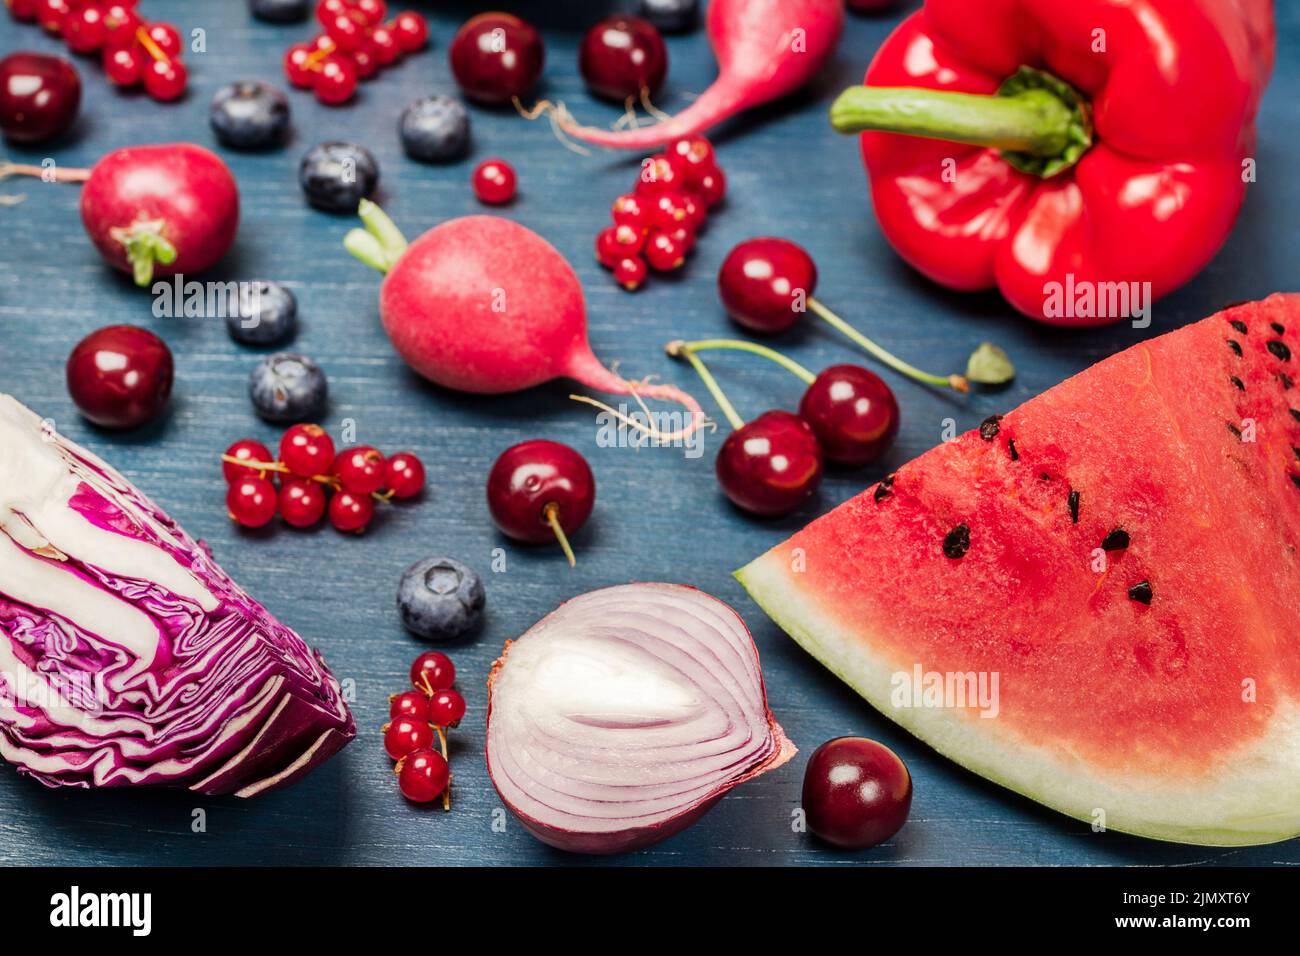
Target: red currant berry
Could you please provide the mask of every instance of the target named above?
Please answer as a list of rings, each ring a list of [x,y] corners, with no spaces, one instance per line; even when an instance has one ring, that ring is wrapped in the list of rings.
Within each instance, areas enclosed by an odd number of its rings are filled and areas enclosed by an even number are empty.
[[[410,679],[414,688],[427,696],[431,696],[434,692],[450,688],[455,684],[456,671],[453,663],[447,655],[436,651],[428,651],[419,655],[414,661],[410,670]]]
[[[393,719],[384,729],[384,747],[389,756],[394,760],[400,760],[412,751],[430,747],[434,738],[434,731],[428,722],[404,716]]]
[[[37,0],[8,0],[9,12],[14,19],[20,22],[33,22],[36,18],[39,4]]]
[[[648,273],[648,268],[645,260],[636,255],[620,260],[613,268],[614,279],[628,291],[636,291],[644,282]]]
[[[383,25],[374,27],[371,33],[370,40],[372,51],[380,67],[389,65],[396,61],[401,55],[401,50],[398,40],[391,29]]]
[[[822,453],[812,428],[800,417],[782,410],[772,410],[764,413],[728,436],[720,449],[715,466],[719,484],[729,499],[739,507],[756,514],[770,516],[785,514],[797,507],[817,489],[822,476]]]
[[[323,26],[327,26],[335,17],[348,14],[350,6],[347,0],[320,0],[315,11],[317,21]]]
[[[132,86],[140,82],[145,59],[137,45],[118,47],[105,47],[102,56],[102,65],[109,82],[119,86]]]
[[[596,256],[598,261],[608,268],[615,268],[622,259],[638,255],[644,245],[645,237],[642,232],[627,225],[614,225],[603,230],[596,236]]]
[[[39,0],[36,15],[37,22],[45,30],[53,34],[57,35],[61,32],[62,24],[71,11],[71,5],[69,0]]]
[[[300,88],[310,88],[312,83],[313,70],[310,65],[310,59],[312,52],[312,48],[305,44],[293,44],[286,51],[283,62],[286,77],[291,85]]]
[[[156,100],[164,102],[174,100],[181,96],[187,85],[187,69],[179,59],[170,60],[154,60],[147,64],[143,73],[143,81],[146,92]]]
[[[146,32],[149,38],[166,57],[174,59],[181,54],[181,39],[179,33],[175,27],[169,23],[161,22],[155,22],[148,27]]]
[[[321,59],[312,75],[312,88],[318,100],[328,105],[338,105],[348,100],[355,92],[358,80],[356,68],[351,60],[339,54],[331,54]]]
[[[691,212],[687,205],[687,194],[677,190],[669,190],[660,192],[648,197],[648,224],[650,228],[668,231],[682,224],[690,224]]]
[[[472,17],[460,27],[449,47],[450,66],[456,81],[469,98],[488,105],[509,104],[512,98],[527,94],[541,74],[545,56],[542,38],[534,27],[518,17],[506,13],[490,12]]]
[[[671,228],[662,230],[667,235],[675,242],[684,255],[689,254],[694,247],[696,236],[695,232],[688,223],[682,222]]]
[[[430,720],[434,725],[445,728],[457,726],[464,715],[466,710],[466,704],[461,694],[454,689],[446,689],[435,692],[429,700],[428,705]]]
[[[733,320],[744,327],[756,332],[777,333],[790,327],[800,318],[799,304],[812,297],[817,281],[817,269],[810,255],[796,244],[780,238],[759,237],[740,242],[728,255],[718,273],[718,289],[724,307]]]
[[[334,42],[338,50],[349,53],[359,49],[365,38],[365,27],[346,12],[336,15],[323,22],[326,32]]]
[[[651,230],[647,237],[643,254],[650,268],[663,272],[671,271],[682,266],[687,251],[679,240],[663,230]]]
[[[682,193],[681,203],[687,214],[686,223],[697,232],[703,228],[708,218],[708,210],[703,200],[690,192]]]
[[[380,65],[375,57],[368,37],[360,47],[351,54],[351,59],[356,71],[359,80],[365,81],[376,75],[380,69]]]
[[[318,424],[297,424],[288,429],[282,437],[279,449],[280,460],[292,474],[307,478],[328,474],[335,457],[334,443],[330,437]]]
[[[689,185],[690,190],[703,200],[707,208],[712,208],[721,202],[725,195],[726,189],[726,183],[725,176],[720,168],[716,166],[701,173],[698,179]]]
[[[827,461],[849,466],[861,466],[879,459],[892,445],[899,430],[899,408],[894,395],[886,383],[875,373],[863,367],[845,364],[833,366],[822,371],[804,393],[799,408],[799,415],[811,425]]]
[[[518,540],[536,543],[551,541],[555,536],[547,513],[552,511],[565,535],[575,533],[590,516],[595,499],[595,481],[589,465],[578,452],[566,445],[549,440],[532,440],[515,445],[503,452],[492,467],[487,483],[487,499],[493,520],[504,533]]]
[[[406,691],[390,696],[390,718],[406,717],[418,721],[429,722],[428,699],[425,695],[416,691]]]
[[[579,67],[588,88],[596,95],[619,102],[642,94],[653,96],[662,85],[668,66],[667,51],[659,31],[648,21],[634,16],[614,15],[600,21],[590,28],[580,46]]]
[[[347,490],[342,490],[334,494],[329,503],[328,510],[331,523],[337,530],[344,532],[362,532],[374,516],[374,501],[368,496],[359,495]]]
[[[382,488],[385,477],[385,460],[382,454],[372,447],[364,444],[345,448],[339,452],[333,461],[331,472],[339,481],[343,488],[358,495],[366,496]]]
[[[273,459],[266,446],[252,439],[237,440],[226,450],[225,455],[244,461],[270,463]],[[223,461],[222,466],[222,473],[228,484],[246,478],[266,477],[269,473],[261,470]]]
[[[293,527],[302,528],[311,527],[319,522],[326,510],[326,496],[323,486],[316,482],[304,479],[295,478],[283,481],[279,493],[279,511],[284,521]]]
[[[411,452],[400,452],[388,458],[386,465],[384,487],[391,492],[396,499],[406,499],[416,496],[422,489],[425,482],[425,469],[419,458]]]
[[[417,13],[407,11],[397,15],[393,22],[393,31],[402,52],[411,52],[421,49],[427,42],[429,34],[429,29],[424,17]]]
[[[472,174],[472,187],[479,200],[484,203],[494,205],[504,204],[513,199],[516,189],[516,174],[510,165],[499,159],[488,159],[478,165]]]
[[[99,50],[105,42],[107,30],[104,20],[103,12],[97,5],[91,4],[74,10],[64,18],[61,29],[62,36],[70,49],[78,53],[89,53]]]
[[[110,47],[123,47],[133,45],[137,42],[136,31],[141,25],[140,17],[134,8],[133,2],[113,2],[104,6],[105,44]]]
[[[401,761],[397,769],[400,791],[405,798],[415,803],[428,803],[443,794],[450,782],[450,774],[448,764],[441,754],[431,749],[423,748],[411,752]]]
[[[644,231],[648,226],[648,210],[641,197],[634,194],[624,194],[615,199],[611,208],[612,219],[616,225],[626,225],[636,229]]]
[[[717,168],[714,150],[710,142],[702,136],[696,136],[679,139],[670,144],[667,149],[668,154],[679,160],[686,173],[687,184],[697,185],[703,175]]]
[[[681,192],[686,185],[686,172],[682,162],[666,153],[658,153],[646,159],[642,163],[636,187],[636,194],[647,197],[669,191]]]
[[[237,480],[229,486],[226,498],[227,508],[230,518],[245,527],[256,528],[266,525],[275,515],[278,504],[276,490],[268,479],[245,477]]]
[[[368,26],[376,26],[382,22],[387,12],[387,6],[384,0],[356,0],[352,8],[363,18]]]

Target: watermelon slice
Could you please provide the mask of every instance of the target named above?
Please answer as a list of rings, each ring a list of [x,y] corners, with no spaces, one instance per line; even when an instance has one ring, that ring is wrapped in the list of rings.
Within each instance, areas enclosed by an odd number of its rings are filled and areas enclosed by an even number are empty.
[[[1073,817],[1144,837],[1212,846],[1275,842],[1300,834],[1300,383],[1300,295],[1280,295],[1236,307],[1113,356],[999,418],[921,456],[737,572],[749,592],[791,636],[887,716],[963,766]]]

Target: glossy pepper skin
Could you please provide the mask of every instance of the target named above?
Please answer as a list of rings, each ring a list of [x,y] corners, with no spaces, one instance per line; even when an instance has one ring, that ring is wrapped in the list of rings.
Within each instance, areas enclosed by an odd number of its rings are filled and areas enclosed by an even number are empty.
[[[908,17],[882,45],[866,72],[865,85],[992,94],[1024,65],[1043,71],[1077,90],[1092,139],[1077,161],[1047,178],[1012,167],[999,148],[889,132],[865,131],[860,138],[877,219],[887,238],[904,259],[935,282],[963,291],[997,287],[1013,306],[1033,319],[1059,325],[1097,325],[1117,320],[1124,315],[1060,315],[1052,283],[1149,282],[1153,300],[1186,282],[1210,260],[1230,232],[1244,197],[1257,107],[1272,68],[1275,38],[1269,0],[929,0],[923,9]],[[838,100],[831,117],[838,129],[870,129],[868,123],[842,124]]]

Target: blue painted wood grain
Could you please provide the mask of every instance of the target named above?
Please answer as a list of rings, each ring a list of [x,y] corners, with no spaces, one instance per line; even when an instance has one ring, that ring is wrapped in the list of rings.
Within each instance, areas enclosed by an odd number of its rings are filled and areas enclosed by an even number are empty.
[[[873,221],[855,142],[830,132],[824,111],[837,89],[856,80],[897,17],[851,18],[834,64],[811,91],[728,124],[715,139],[731,188],[683,275],[625,295],[593,261],[591,244],[614,196],[630,187],[639,157],[603,154],[583,158],[559,146],[544,123],[527,123],[512,113],[473,109],[474,155],[445,168],[418,165],[403,157],[394,128],[399,109],[419,95],[454,91],[446,63],[446,43],[474,4],[427,3],[434,45],[364,86],[354,105],[334,110],[292,91],[294,138],[285,150],[257,156],[222,151],[241,184],[243,215],[236,249],[211,278],[283,280],[298,295],[303,326],[295,347],[315,357],[331,376],[330,426],[354,419],[361,439],[386,450],[413,449],[427,462],[433,491],[420,503],[392,508],[358,541],[321,530],[240,532],[225,517],[217,453],[242,435],[274,442],[279,432],[255,419],[246,395],[246,375],[259,356],[229,340],[220,319],[155,319],[150,298],[104,267],[81,231],[76,187],[10,182],[1,191],[27,193],[26,203],[0,210],[0,387],[56,421],[61,430],[107,457],[213,549],[218,560],[276,614],[321,648],[338,676],[355,684],[359,740],[290,790],[245,802],[172,792],[52,792],[0,768],[0,864],[535,864],[580,862],[538,844],[511,820],[494,829],[498,801],[482,765],[483,680],[501,646],[562,600],[593,587],[640,579],[689,581],[736,605],[750,624],[762,654],[772,707],[803,753],[788,765],[734,791],[695,828],[650,850],[615,861],[632,864],[1155,864],[1300,862],[1300,842],[1250,849],[1194,849],[1099,833],[995,787],[933,753],[866,706],[771,624],[735,583],[729,572],[881,475],[937,443],[948,418],[965,430],[1146,335],[1167,331],[1233,301],[1294,287],[1300,195],[1292,154],[1300,140],[1300,13],[1281,4],[1279,62],[1262,111],[1258,177],[1232,239],[1198,278],[1156,306],[1153,329],[1141,333],[1125,325],[1065,334],[1013,315],[997,296],[947,293],[916,276],[893,255]],[[332,137],[358,140],[374,151],[382,167],[381,202],[410,235],[477,207],[466,182],[474,162],[498,154],[517,166],[522,192],[506,214],[543,233],[570,259],[587,287],[594,349],[629,376],[656,375],[701,392],[689,373],[662,356],[666,340],[731,333],[716,301],[713,277],[730,245],[756,233],[785,235],[811,249],[821,267],[819,297],[900,354],[935,371],[958,370],[972,345],[986,338],[1007,347],[1020,370],[1013,386],[957,400],[891,377],[904,413],[899,443],[887,460],[862,474],[831,473],[817,501],[787,519],[754,522],[723,502],[713,481],[712,447],[692,461],[673,451],[598,448],[591,410],[570,403],[563,383],[500,399],[455,395],[420,382],[394,355],[378,323],[378,277],[343,253],[341,240],[352,221],[308,209],[295,183],[298,160],[309,146]],[[419,646],[399,625],[393,595],[402,568],[430,552],[455,555],[487,575],[490,615],[482,637],[453,653],[470,711],[455,740],[453,813],[415,811],[399,798],[378,730]],[[235,0],[213,3],[143,0],[147,14],[206,32],[207,53],[187,55],[192,81],[186,99],[169,107],[109,90],[94,61],[80,61],[86,98],[76,135],[49,153],[62,164],[86,164],[121,144],[183,140],[211,145],[207,101],[226,80],[261,77],[281,85],[281,51],[313,28],[260,24]],[[878,737],[903,755],[917,782],[911,821],[891,844],[859,854],[833,853],[791,830],[805,757],[820,741],[849,732]],[[581,562],[570,571],[556,548],[517,548],[492,530],[483,499],[483,478],[498,451],[531,436],[565,440],[589,456],[600,487],[596,517],[575,539]],[[166,420],[129,436],[100,432],[78,418],[63,385],[63,360],[79,337],[110,322],[137,322],[161,333],[175,351],[179,381]],[[603,4],[505,3],[543,26],[549,50],[544,95],[564,100],[585,120],[611,123],[617,111],[586,96],[576,70],[576,42]],[[783,371],[747,356],[727,356],[714,364],[743,415],[797,402],[801,385]],[[669,39],[671,75],[660,105],[674,111],[707,85],[715,69],[703,34]],[[781,343],[812,369],[859,358],[828,333],[813,329]],[[57,43],[0,15],[0,49],[58,49]],[[502,546],[509,556],[505,573],[489,574],[490,553]],[[46,153],[9,148],[9,157],[37,161]],[[192,832],[199,809],[206,813],[206,832]]]

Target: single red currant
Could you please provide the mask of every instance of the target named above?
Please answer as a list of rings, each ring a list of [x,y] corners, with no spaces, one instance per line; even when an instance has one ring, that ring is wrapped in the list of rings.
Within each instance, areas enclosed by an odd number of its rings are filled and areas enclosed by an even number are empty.
[[[319,522],[326,510],[326,496],[323,486],[316,482],[299,478],[283,480],[279,494],[279,511],[284,521],[293,527],[304,528],[313,526]]]
[[[386,464],[384,486],[397,499],[406,499],[416,496],[422,489],[425,482],[425,469],[420,459],[411,452],[400,452],[389,457]]]
[[[386,464],[383,455],[373,447],[366,445],[358,445],[345,448],[335,456],[330,472],[337,478],[344,489],[361,496],[367,496],[381,488],[385,480]]]
[[[232,482],[228,489],[226,501],[229,516],[240,525],[251,528],[261,527],[269,523],[275,515],[278,506],[276,490],[269,480],[259,477],[245,477]]]
[[[72,11],[63,21],[61,29],[62,36],[70,49],[78,53],[88,53],[97,51],[102,47],[106,39],[107,29],[102,8],[93,4],[88,4]]]
[[[453,663],[447,655],[436,651],[428,651],[419,655],[414,661],[410,670],[410,678],[414,689],[430,697],[434,692],[452,687],[455,683],[456,671]]]
[[[163,22],[154,22],[147,29],[147,36],[153,43],[166,57],[174,59],[181,54],[182,48],[180,34],[172,24]]]
[[[141,25],[140,15],[135,11],[133,2],[113,2],[104,5],[105,42],[106,46],[119,48],[137,43],[136,31]]]
[[[428,696],[416,691],[406,691],[390,696],[390,718],[406,717],[418,721],[429,723]]]
[[[668,191],[682,191],[686,185],[686,170],[683,162],[667,153],[658,153],[643,161],[636,187],[636,194],[647,197]]]
[[[70,14],[72,8],[70,0],[39,0],[36,15],[37,22],[44,30],[56,35],[60,33],[64,19]]]
[[[145,62],[145,58],[137,45],[119,47],[105,47],[102,56],[102,65],[109,82],[119,86],[132,86],[140,82]]]
[[[279,449],[280,460],[292,474],[306,478],[329,474],[335,455],[334,443],[328,434],[317,424],[298,424],[289,428],[282,437]]]
[[[644,282],[648,273],[646,261],[638,256],[631,256],[621,260],[613,267],[614,279],[628,291],[636,291]]]
[[[360,48],[352,52],[351,59],[356,71],[359,80],[365,81],[375,76],[380,71],[380,65],[375,58],[370,40],[366,38]]]
[[[642,198],[634,194],[624,194],[615,199],[611,208],[612,219],[616,225],[626,225],[636,229],[644,231],[648,226],[648,209]]]
[[[680,160],[685,171],[688,185],[698,184],[703,175],[717,168],[714,150],[710,142],[701,135],[679,139],[671,143],[667,149],[668,154]]]
[[[344,12],[333,16],[323,22],[326,32],[334,42],[338,50],[346,53],[350,53],[360,48],[365,38],[365,29],[364,25],[353,19],[349,12]]]
[[[170,60],[153,60],[146,65],[142,77],[146,92],[154,99],[163,102],[175,100],[184,92],[187,82],[187,69],[179,59]]]
[[[328,105],[337,105],[347,101],[355,92],[358,80],[356,68],[352,61],[339,54],[329,54],[319,61],[312,75],[312,88],[318,100]]]
[[[446,760],[439,752],[426,748],[422,748],[411,752],[399,763],[397,769],[400,791],[405,798],[415,803],[429,803],[445,792],[450,782],[450,771]]]
[[[663,230],[652,229],[647,236],[646,243],[643,254],[650,268],[663,272],[671,271],[682,266],[687,251],[679,240]]]
[[[331,523],[337,530],[344,532],[362,532],[374,516],[374,502],[369,496],[357,494],[347,490],[342,490],[335,493],[330,500],[328,510]]]
[[[352,6],[356,13],[360,14],[368,26],[376,26],[382,22],[387,12],[387,6],[384,0],[355,0]]]
[[[488,159],[478,165],[472,174],[472,187],[479,200],[484,203],[494,205],[504,204],[514,198],[517,183],[515,171],[508,163],[499,159]]]
[[[273,461],[271,454],[265,445],[252,439],[245,438],[234,442],[226,451],[224,455],[244,461],[268,463]],[[222,466],[223,475],[228,484],[246,478],[268,477],[270,473],[261,470],[223,461]]]
[[[287,49],[283,60],[284,70],[287,78],[291,85],[300,88],[310,88],[312,84],[313,69],[311,67],[311,55],[313,51],[309,45],[299,43],[292,45]]]
[[[725,176],[720,168],[716,167],[702,172],[697,180],[689,184],[688,188],[702,199],[707,208],[712,208],[720,203],[725,196],[726,188]]]
[[[370,42],[373,54],[381,67],[389,65],[396,61],[400,56],[402,51],[394,32],[388,27],[381,25],[373,28],[370,37]]]
[[[429,32],[428,25],[424,17],[417,13],[406,11],[397,15],[393,22],[393,32],[397,39],[400,49],[404,52],[412,52],[420,49],[427,43]]]
[[[692,214],[687,205],[688,195],[680,190],[667,190],[648,196],[648,224],[650,228],[668,231],[680,225],[691,223]]]
[[[454,689],[444,689],[434,693],[428,703],[430,721],[435,725],[444,728],[457,726],[464,715],[466,710],[466,704],[461,694]]]
[[[428,722],[410,717],[402,716],[392,720],[384,729],[384,747],[389,756],[398,761],[414,750],[430,747],[434,738],[434,731]]]

